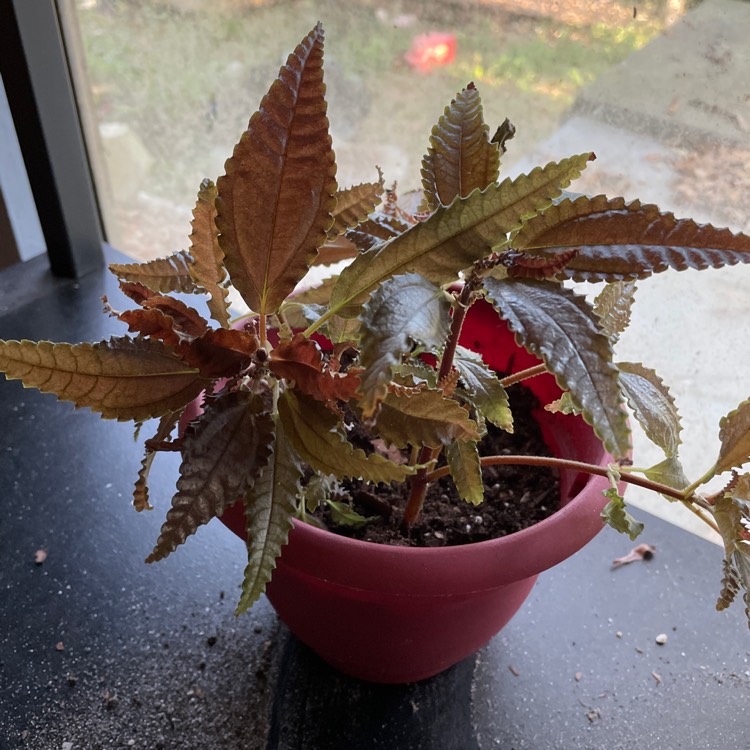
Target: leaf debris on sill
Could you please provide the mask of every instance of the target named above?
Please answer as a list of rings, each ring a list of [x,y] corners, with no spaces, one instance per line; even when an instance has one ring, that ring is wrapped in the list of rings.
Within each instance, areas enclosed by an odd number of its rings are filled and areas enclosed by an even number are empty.
[[[617,558],[612,561],[612,568],[613,570],[633,562],[640,561],[647,561],[653,558],[656,548],[655,546],[643,543],[636,546],[627,554]]]

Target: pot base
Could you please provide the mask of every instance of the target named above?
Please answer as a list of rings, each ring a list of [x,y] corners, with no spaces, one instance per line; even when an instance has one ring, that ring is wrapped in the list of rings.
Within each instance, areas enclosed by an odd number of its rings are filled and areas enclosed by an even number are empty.
[[[489,642],[495,634],[507,624],[527,598],[536,580],[536,576],[492,590],[439,597],[399,596],[379,596],[371,592],[342,587],[328,581],[315,580],[281,564],[275,572],[273,581],[267,588],[267,595],[282,621],[289,624],[290,631],[336,669],[358,679],[376,683],[397,684],[414,682],[434,676],[474,653]],[[313,613],[306,607],[310,597],[315,597],[318,609]],[[477,608],[482,610],[482,616],[477,618]]]

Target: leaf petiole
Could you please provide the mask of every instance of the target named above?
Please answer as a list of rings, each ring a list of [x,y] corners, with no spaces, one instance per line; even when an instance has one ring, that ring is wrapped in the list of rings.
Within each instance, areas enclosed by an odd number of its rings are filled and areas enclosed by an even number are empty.
[[[698,487],[710,481],[716,474],[716,465],[714,465],[702,476],[697,480],[683,490],[681,500],[688,500]]]
[[[510,375],[500,380],[501,385],[506,388],[514,384],[549,372],[545,364],[540,364],[534,366]]]

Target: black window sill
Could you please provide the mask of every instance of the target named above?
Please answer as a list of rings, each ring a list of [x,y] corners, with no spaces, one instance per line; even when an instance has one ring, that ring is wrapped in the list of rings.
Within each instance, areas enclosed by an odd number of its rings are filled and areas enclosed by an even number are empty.
[[[209,524],[165,562],[144,565],[174,488],[176,457],[160,457],[151,476],[155,513],[134,513],[129,498],[141,454],[129,424],[104,423],[95,416],[10,382],[0,385],[0,669],[0,748],[115,748],[267,748],[319,750],[375,748],[461,750],[500,748],[694,748],[747,747],[747,706],[750,699],[750,639],[740,603],[724,614],[712,610],[720,584],[721,549],[650,517],[642,540],[657,546],[655,559],[612,571],[609,564],[634,544],[607,529],[579,554],[541,577],[526,605],[506,629],[476,656],[435,678],[411,686],[373,686],[337,674],[287,634],[266,601],[239,619],[233,615],[243,568],[244,546],[218,523]],[[52,278],[42,258],[0,272],[0,337],[93,340],[124,332],[120,324],[100,313],[102,293],[117,301],[116,281],[96,271],[76,281]],[[35,564],[36,550],[48,552],[44,563]],[[669,636],[665,646],[655,643],[660,632]]]

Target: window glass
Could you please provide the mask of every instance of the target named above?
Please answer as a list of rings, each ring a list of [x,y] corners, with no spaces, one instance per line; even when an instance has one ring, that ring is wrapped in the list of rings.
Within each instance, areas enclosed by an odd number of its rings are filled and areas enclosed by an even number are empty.
[[[733,82],[747,60],[748,4],[729,0],[703,4],[664,0],[643,3],[528,0],[401,2],[325,2],[281,0],[76,0],[69,18],[69,35],[85,78],[83,97],[97,145],[93,148],[111,238],[122,250],[138,258],[156,257],[183,248],[193,199],[203,177],[217,178],[223,171],[223,162],[288,53],[320,18],[326,27],[326,68],[331,126],[341,186],[374,179],[379,164],[388,183],[397,181],[402,190],[418,187],[420,161],[432,126],[454,94],[472,80],[483,96],[486,120],[493,129],[508,116],[518,130],[503,163],[507,174],[529,169],[537,163],[593,148],[600,159],[573,189],[636,197],[740,227],[748,222],[748,211],[728,199],[747,192],[747,149],[737,148],[747,137],[749,100],[737,101]],[[737,178],[724,180],[729,169]]]
[[[553,160],[593,150],[597,157],[571,191],[641,199],[682,216],[750,232],[750,3],[737,0],[596,0],[446,0],[345,2],[301,0],[67,0],[69,45],[77,54],[81,105],[88,115],[90,150],[96,162],[111,240],[124,251],[143,260],[186,248],[190,214],[200,180],[221,176],[224,162],[288,53],[320,19],[325,24],[329,112],[340,186],[373,180],[379,164],[389,184],[397,180],[400,193],[420,186],[420,165],[432,127],[456,92],[473,80],[480,91],[491,131],[508,117],[517,129],[503,158],[503,174],[512,176]],[[658,274],[640,284],[631,324],[617,345],[621,361],[643,361],[665,380],[684,414],[683,465],[700,467],[714,450],[719,418],[746,397],[747,346],[736,346],[737,326],[743,326],[750,266],[711,271]],[[636,431],[633,451],[644,467],[664,458]],[[628,499],[660,512],[650,495],[631,490]]]

